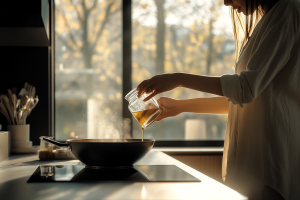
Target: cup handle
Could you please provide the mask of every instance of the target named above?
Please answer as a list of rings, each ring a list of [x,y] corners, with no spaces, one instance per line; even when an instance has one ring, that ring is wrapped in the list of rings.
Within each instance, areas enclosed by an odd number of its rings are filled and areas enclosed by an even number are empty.
[[[63,143],[47,138],[43,137],[43,141],[44,140],[48,142],[58,146],[62,147],[66,146],[65,147],[71,146],[67,143]]]

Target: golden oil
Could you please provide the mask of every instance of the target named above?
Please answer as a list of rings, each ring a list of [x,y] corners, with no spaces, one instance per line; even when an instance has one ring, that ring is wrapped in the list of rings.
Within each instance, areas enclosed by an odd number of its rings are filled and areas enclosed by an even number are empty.
[[[160,109],[158,108],[154,108],[156,109],[142,110],[144,111],[133,112],[133,114],[142,127],[142,140],[143,142],[144,134],[144,130],[145,128],[144,124],[152,114],[158,111]]]

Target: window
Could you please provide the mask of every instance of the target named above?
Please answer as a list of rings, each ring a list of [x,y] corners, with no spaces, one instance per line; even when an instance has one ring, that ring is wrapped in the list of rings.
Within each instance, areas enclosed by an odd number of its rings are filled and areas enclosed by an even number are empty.
[[[111,1],[97,0],[55,0],[55,7],[55,60],[55,129],[56,139],[63,140],[70,138],[96,138],[128,137],[132,133],[132,138],[141,138],[141,126],[133,119],[131,132],[130,123],[122,117],[122,103],[126,94],[122,94],[123,80],[122,82],[123,70],[122,51],[122,0]],[[235,50],[228,9],[224,6],[222,0],[202,1],[193,0],[189,1],[157,0],[132,0],[131,12],[132,54],[131,60],[132,82],[132,88],[136,87],[138,83],[157,74],[179,72],[214,75],[233,73],[234,55]],[[223,140],[228,116],[222,115],[200,115],[188,113],[184,113],[176,117],[167,119],[159,123],[155,123],[145,130],[145,137],[160,140]],[[179,88],[173,91],[160,95],[178,99],[206,97],[210,95],[186,89]]]
[[[223,0],[205,1],[199,1],[195,0],[187,1],[161,0],[154,0],[150,1],[144,0],[133,0],[132,7],[132,25],[133,37],[132,47],[133,55],[132,68],[133,72],[132,74],[133,86],[136,87],[140,82],[157,74],[180,72],[215,76],[233,72],[234,54],[235,48],[228,9],[224,5]],[[188,113],[184,113],[175,117],[166,119],[149,127],[145,132],[145,138],[154,138],[158,140],[224,140],[227,119],[227,115],[203,115]],[[181,88],[177,88],[176,90],[160,95],[177,99],[183,99],[212,96],[203,93]],[[139,138],[141,134],[141,129],[138,123],[133,123],[133,136]]]
[[[86,1],[82,0],[55,0],[55,7],[56,22],[55,27],[55,54],[56,58],[55,67],[55,129],[56,139],[63,140],[70,138],[101,138],[118,137],[122,132],[121,128],[122,110],[122,55],[122,37],[121,0],[107,1],[90,0]]]

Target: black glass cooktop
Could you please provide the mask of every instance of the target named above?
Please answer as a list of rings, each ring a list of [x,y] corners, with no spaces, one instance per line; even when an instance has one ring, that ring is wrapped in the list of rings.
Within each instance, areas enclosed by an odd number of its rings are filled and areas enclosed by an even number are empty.
[[[136,165],[132,168],[89,168],[84,165],[40,165],[32,175],[27,182],[29,183],[40,182],[200,182],[200,180],[174,165]]]

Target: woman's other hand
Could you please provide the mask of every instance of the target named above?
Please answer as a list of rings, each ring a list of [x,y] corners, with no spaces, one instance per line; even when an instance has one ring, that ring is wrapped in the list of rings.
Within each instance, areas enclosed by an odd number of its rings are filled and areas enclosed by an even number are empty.
[[[158,99],[158,103],[162,111],[161,115],[156,119],[156,121],[160,121],[166,118],[176,116],[181,113],[179,108],[179,104],[178,100],[173,99],[165,97],[162,97]]]
[[[138,97],[142,97],[140,96],[144,93],[148,94],[149,93],[153,93],[148,96],[148,97],[143,100],[146,101],[150,99],[158,94],[168,91],[172,90],[179,86],[180,75],[179,73],[176,73],[172,74],[167,74],[157,75],[153,77],[150,79],[145,80],[137,86],[138,93]]]

